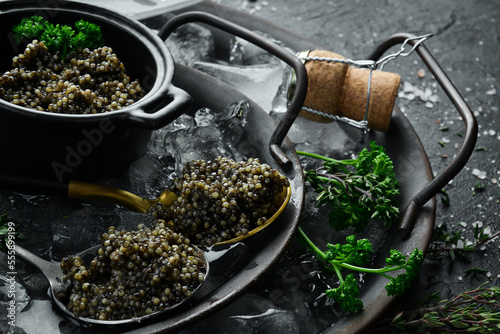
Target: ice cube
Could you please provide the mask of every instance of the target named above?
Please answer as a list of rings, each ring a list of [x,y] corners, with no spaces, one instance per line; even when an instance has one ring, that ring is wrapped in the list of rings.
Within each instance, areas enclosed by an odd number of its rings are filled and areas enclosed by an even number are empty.
[[[175,172],[179,175],[187,162],[199,159],[208,160],[212,160],[219,156],[223,156],[237,160],[241,160],[244,157],[238,153],[238,145],[242,140],[243,133],[249,106],[248,101],[244,100],[235,102],[219,113],[212,115],[215,117],[205,117],[200,124],[189,128],[187,127],[172,131],[167,133],[165,137],[165,150],[169,152],[175,157]],[[200,110],[195,114],[200,116],[207,112],[207,110]]]
[[[230,85],[245,95],[256,103],[268,113],[272,110],[273,105],[273,101],[283,80],[283,67],[279,64],[272,64],[254,65],[246,66],[218,64],[199,61],[192,66],[196,69],[206,73]]]
[[[210,30],[198,24],[190,23],[191,24],[186,24],[180,27],[170,35],[166,42],[166,44],[170,51],[175,61],[183,65],[190,66],[197,61],[213,58],[214,46],[214,41]]]
[[[59,325],[63,319],[63,318],[53,312],[51,301],[47,300],[33,300],[29,308],[16,315],[16,325],[24,330],[26,334],[53,333],[60,333]]]
[[[15,312],[18,313],[22,311],[27,306],[30,301],[30,297],[27,293],[26,288],[16,280],[16,276],[8,277],[0,275],[0,304],[2,308],[7,309],[11,301],[15,301]],[[0,259],[3,260],[5,259],[5,264],[7,261],[3,255]],[[13,291],[15,295],[10,295]]]
[[[202,108],[198,110],[197,110],[194,117],[195,124],[198,126],[207,126],[213,124],[216,117],[216,115],[213,111],[208,108]]]
[[[195,119],[192,117],[186,114],[182,114],[181,116],[177,118],[172,122],[167,125],[163,128],[162,129],[164,133],[166,133],[178,130],[185,129],[190,129],[194,127],[195,125]]]
[[[237,145],[242,139],[243,133],[243,129],[246,123],[246,118],[249,111],[250,106],[248,101],[245,100],[236,102],[227,107],[224,111],[218,114],[215,120],[215,123],[220,130],[223,136],[224,143],[228,145]]]
[[[236,37],[232,48],[230,52],[230,63],[234,65],[247,65],[270,64],[276,64],[280,62],[279,58],[250,42],[249,42],[242,38]],[[270,36],[264,33],[256,31],[256,33],[270,40],[271,40],[277,44],[281,44],[280,42],[275,40]]]
[[[129,191],[144,198],[152,199],[158,197],[162,191],[169,187],[174,176],[175,172],[175,162],[173,156],[169,154],[160,155],[146,154],[131,164],[128,170],[129,186]]]
[[[353,151],[356,147],[356,139],[359,139],[359,130],[347,125],[343,125],[338,122],[324,123],[318,123],[302,117],[297,117],[287,135],[294,144],[295,150],[308,151],[312,149],[316,152],[321,152],[322,155],[335,157],[344,152]],[[315,131],[306,130],[311,128],[313,122]]]

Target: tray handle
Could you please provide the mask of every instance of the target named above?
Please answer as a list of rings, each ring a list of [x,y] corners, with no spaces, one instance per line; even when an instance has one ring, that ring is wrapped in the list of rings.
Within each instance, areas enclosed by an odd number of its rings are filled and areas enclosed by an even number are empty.
[[[475,146],[478,132],[478,126],[477,121],[470,108],[456,88],[424,44],[423,43],[416,46],[416,51],[427,67],[434,76],[461,116],[466,128],[462,143],[455,157],[445,169],[430,182],[427,186],[414,196],[405,209],[398,228],[399,233],[405,237],[409,235],[413,229],[419,210],[461,171],[467,162],[473,151]],[[417,42],[414,35],[406,33],[400,33],[391,36],[377,46],[367,58],[373,60],[378,60],[388,49],[409,39],[408,43],[413,46]]]
[[[193,22],[204,23],[227,32],[244,39],[269,52],[286,63],[294,69],[297,77],[297,82],[294,95],[288,106],[288,109],[278,124],[270,139],[269,146],[270,153],[275,160],[282,168],[287,169],[291,168],[292,164],[291,160],[282,150],[281,145],[288,131],[298,115],[304,102],[307,92],[308,79],[306,70],[303,64],[295,55],[274,43],[259,35],[245,28],[211,14],[203,12],[193,11],[180,14],[172,18],[162,27],[158,33],[159,37],[166,40],[171,33],[178,27],[184,24]]]

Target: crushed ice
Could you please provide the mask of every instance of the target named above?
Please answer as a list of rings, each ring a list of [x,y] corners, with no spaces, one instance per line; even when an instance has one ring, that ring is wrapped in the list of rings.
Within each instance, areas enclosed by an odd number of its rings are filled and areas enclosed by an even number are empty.
[[[227,59],[222,59],[214,54],[215,42],[211,32],[208,28],[195,24],[185,24],[167,38],[167,45],[177,63],[188,66],[208,74],[230,85],[245,95],[269,113],[275,104],[274,100],[277,96],[278,91],[284,84],[287,75],[284,63],[274,56],[256,45],[238,37],[234,37],[228,40],[229,48],[229,54]],[[264,32],[256,32],[265,38],[279,44],[283,44]]]
[[[34,300],[28,309],[18,314],[16,318],[16,325],[23,329],[25,333],[29,334],[46,333],[60,333],[60,323],[64,319],[55,313],[54,313],[51,302],[48,300]],[[80,330],[76,325],[74,329]]]
[[[16,313],[23,311],[30,302],[30,298],[26,291],[25,287],[16,281],[12,286],[9,278],[2,275],[0,275],[0,305],[7,310],[8,302],[13,299],[9,295],[9,291],[11,287],[15,288],[15,295],[14,299],[16,303],[15,308]]]

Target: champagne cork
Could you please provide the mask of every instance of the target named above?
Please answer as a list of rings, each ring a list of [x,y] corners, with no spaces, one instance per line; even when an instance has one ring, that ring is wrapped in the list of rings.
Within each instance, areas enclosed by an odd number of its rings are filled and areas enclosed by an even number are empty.
[[[358,121],[362,121],[365,117],[368,89],[369,70],[349,66],[345,63],[307,60],[305,64],[308,76],[308,90],[304,106],[333,115],[344,117]],[[387,131],[389,127],[392,113],[400,82],[400,76],[394,73],[379,71],[372,71],[372,77],[369,106],[367,118],[369,128],[380,131]],[[334,52],[315,50],[308,53],[310,57],[324,57],[338,59],[346,59]],[[299,114],[305,118],[320,122],[330,122],[334,119],[304,111]]]

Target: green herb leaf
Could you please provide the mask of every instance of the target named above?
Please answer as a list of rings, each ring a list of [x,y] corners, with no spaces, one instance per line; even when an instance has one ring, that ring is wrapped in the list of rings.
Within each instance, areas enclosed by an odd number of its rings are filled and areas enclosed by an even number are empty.
[[[57,24],[55,25],[46,21],[41,16],[31,16],[33,17],[23,19],[20,23],[12,28],[14,34],[14,38],[18,43],[23,39],[30,39],[28,40],[38,39],[44,42],[49,51],[54,52],[60,52],[61,59],[65,59],[69,53],[80,48],[86,48],[95,49],[104,45],[104,38],[98,25],[82,20],[75,22],[76,32],[71,26]]]
[[[29,18],[23,18],[20,23],[12,28],[12,30],[15,34],[13,39],[18,43],[25,39],[31,40],[40,38],[48,23],[43,17],[39,16],[33,16]]]
[[[353,226],[356,231],[362,231],[370,220],[381,221],[387,228],[396,220],[399,214],[397,199],[399,192],[399,183],[395,175],[392,161],[383,148],[372,141],[370,145],[371,151],[366,148],[361,151],[357,159],[338,160],[307,152],[297,152],[298,154],[320,160],[324,163],[321,169],[305,171],[306,181],[313,187],[317,194],[317,206],[330,205],[332,208],[329,214],[329,222],[339,231]]]
[[[329,221],[334,228],[340,230],[351,226],[357,231],[362,231],[371,220],[382,221],[385,227],[389,227],[399,214],[398,204],[396,199],[399,194],[399,184],[394,172],[393,163],[383,147],[371,141],[370,150],[366,148],[361,151],[356,159],[338,160],[312,153],[298,151],[297,154],[322,161],[322,167],[315,170],[309,170],[304,172],[306,180],[314,189],[317,194],[317,206],[329,205],[333,208],[329,213]],[[355,235],[346,236],[346,242],[342,244],[328,244],[325,253],[310,240],[300,227],[297,234],[304,245],[314,252],[317,257],[323,261],[329,273],[335,273],[339,281],[338,287],[326,290],[326,295],[333,299],[343,311],[351,313],[357,312],[363,308],[363,304],[359,297],[358,283],[352,272],[360,272],[380,275],[389,280],[386,288],[388,295],[402,295],[408,288],[411,282],[416,276],[423,259],[423,253],[416,248],[408,258],[398,250],[391,250],[390,255],[386,260],[386,266],[382,268],[372,268],[364,267],[369,263],[372,252],[372,244],[366,239],[356,239]],[[401,272],[397,277],[390,277],[387,273],[396,271]],[[343,271],[352,271],[344,277]]]
[[[386,289],[389,296],[396,295],[401,297],[411,285],[411,281],[415,278],[423,260],[423,255],[422,251],[415,249],[408,258],[402,254],[399,250],[391,250],[390,255],[386,260],[387,266],[380,268],[372,268],[364,267],[369,261],[372,251],[372,244],[366,239],[359,239],[358,241],[354,235],[347,236],[344,244],[327,245],[328,250],[324,252],[319,249],[307,236],[301,228],[298,228],[298,234],[302,242],[318,256],[322,260],[328,265],[332,267],[339,280],[339,287],[327,290],[326,294],[336,302],[343,311],[351,313],[357,312],[363,308],[363,304],[359,297],[359,290],[357,281],[352,273],[347,274],[344,279],[342,272],[346,270],[380,275],[389,280]],[[404,271],[395,277],[389,276],[388,272]]]
[[[471,268],[470,268],[465,271],[466,275],[470,275],[474,277],[476,279],[480,279],[480,275],[485,275],[489,272],[488,271],[483,269],[473,267]]]
[[[402,331],[408,333],[498,333],[500,328],[500,296],[499,292],[500,288],[496,286],[486,288],[485,283],[473,290],[463,292],[449,300],[440,298],[438,293],[434,293],[432,299],[424,300],[417,308],[407,309],[403,312],[399,312],[395,315],[389,315],[387,320],[379,322],[382,324],[379,328],[375,328],[373,332],[387,332]]]
[[[346,312],[353,313],[357,312],[363,308],[363,302],[358,298],[359,292],[358,283],[353,274],[348,274],[343,283],[339,285],[339,287],[327,290],[326,295],[334,300],[339,304],[341,309]]]
[[[72,46],[76,49],[81,48],[85,48],[94,49],[104,45],[104,39],[99,26],[88,22],[83,20],[81,20],[77,22],[76,21],[75,26],[78,32],[78,34],[73,38],[71,42]]]

